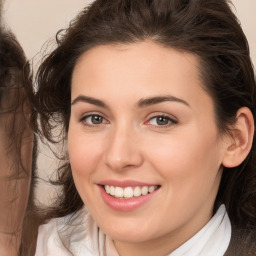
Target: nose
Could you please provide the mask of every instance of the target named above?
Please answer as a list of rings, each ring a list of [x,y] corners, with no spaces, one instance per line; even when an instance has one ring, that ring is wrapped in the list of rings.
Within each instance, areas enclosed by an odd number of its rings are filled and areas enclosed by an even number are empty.
[[[135,130],[131,129],[127,127],[121,127],[116,129],[110,134],[109,141],[105,154],[105,164],[111,169],[116,171],[120,171],[138,167],[143,163],[143,157],[140,148],[138,137],[138,135]]]

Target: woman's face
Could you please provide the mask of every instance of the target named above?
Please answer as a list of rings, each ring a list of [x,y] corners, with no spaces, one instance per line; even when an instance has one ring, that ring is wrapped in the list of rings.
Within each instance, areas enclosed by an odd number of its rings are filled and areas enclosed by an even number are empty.
[[[142,243],[172,240],[175,248],[180,245],[204,226],[212,216],[213,206],[221,178],[221,165],[227,146],[225,136],[220,136],[215,121],[213,101],[203,88],[198,69],[198,63],[195,56],[158,45],[151,42],[141,42],[136,44],[95,47],[82,55],[75,67],[73,74],[71,95],[72,101],[70,122],[68,136],[68,147],[73,176],[79,194],[99,227],[115,241],[116,246],[127,243]]]

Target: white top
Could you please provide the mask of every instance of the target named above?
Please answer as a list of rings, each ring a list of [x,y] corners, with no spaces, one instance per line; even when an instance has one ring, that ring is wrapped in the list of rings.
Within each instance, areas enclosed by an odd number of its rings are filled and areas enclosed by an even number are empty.
[[[108,237],[99,229],[89,213],[87,213],[85,207],[73,216],[68,216],[61,218],[53,219],[46,224],[40,226],[35,256],[118,256],[118,254],[111,239]],[[170,254],[169,256],[223,256],[227,249],[231,238],[231,224],[224,205],[221,205],[217,212],[207,224],[197,233],[190,239]]]

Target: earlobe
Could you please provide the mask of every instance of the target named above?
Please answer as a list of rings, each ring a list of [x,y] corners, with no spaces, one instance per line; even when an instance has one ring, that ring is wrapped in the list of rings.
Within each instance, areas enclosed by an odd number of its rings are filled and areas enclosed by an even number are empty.
[[[250,152],[252,146],[254,131],[254,121],[253,116],[249,108],[245,107],[241,107],[237,112],[236,121],[231,131],[231,135],[230,142],[227,146],[227,148],[222,162],[223,166],[230,168],[236,167],[242,163]]]

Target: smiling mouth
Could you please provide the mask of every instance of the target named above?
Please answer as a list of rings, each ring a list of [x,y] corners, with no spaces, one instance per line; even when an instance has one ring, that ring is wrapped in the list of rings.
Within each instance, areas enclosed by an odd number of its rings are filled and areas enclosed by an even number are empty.
[[[107,185],[103,185],[105,192],[113,197],[123,199],[128,199],[136,197],[144,196],[151,193],[160,188],[160,186],[144,186],[140,187],[140,186],[133,187],[127,186],[129,187],[122,187]]]

